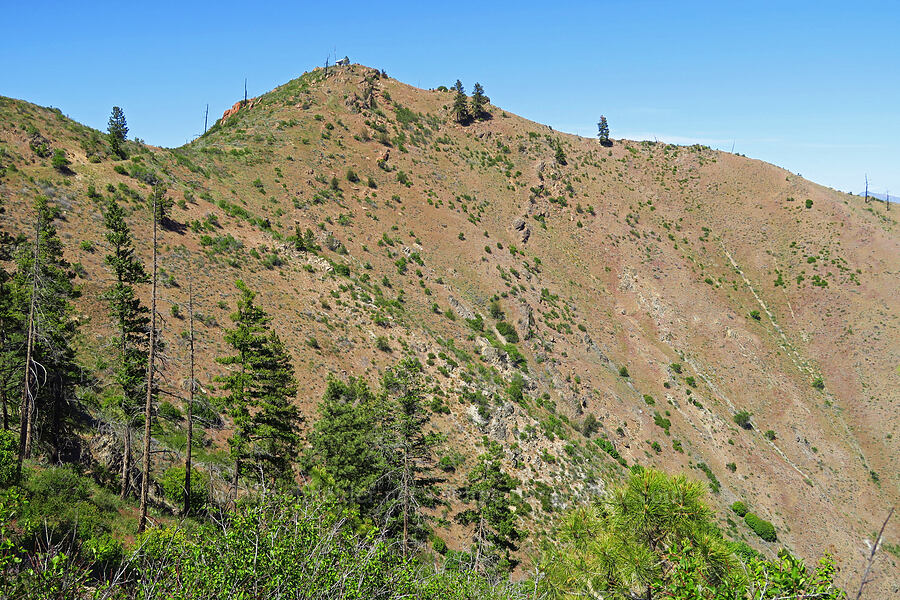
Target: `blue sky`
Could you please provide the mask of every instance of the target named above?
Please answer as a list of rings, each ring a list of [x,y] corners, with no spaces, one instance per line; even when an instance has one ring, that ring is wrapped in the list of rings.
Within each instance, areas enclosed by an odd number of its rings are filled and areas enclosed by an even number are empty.
[[[772,162],[820,183],[845,191],[861,192],[867,172],[872,190],[900,193],[900,2],[660,2],[652,1],[423,3],[407,2],[152,2],[26,2],[2,0],[5,28],[0,40],[0,94],[59,108],[81,122],[104,130],[111,106],[123,106],[132,135],[161,146],[179,146],[202,131],[204,108],[208,102],[211,121],[242,96],[245,76],[251,96],[263,93],[336,55],[380,69],[409,84],[429,88],[461,79],[468,89],[478,80],[497,106],[561,130],[593,137],[600,114],[608,116],[613,137],[704,144]]]

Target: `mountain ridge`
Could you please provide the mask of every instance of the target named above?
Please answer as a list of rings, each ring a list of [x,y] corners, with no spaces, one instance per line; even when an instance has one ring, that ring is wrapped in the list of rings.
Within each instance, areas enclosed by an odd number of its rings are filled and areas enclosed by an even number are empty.
[[[212,319],[202,332],[209,355],[221,351],[221,331],[236,293],[231,281],[239,276],[256,289],[295,359],[302,391],[298,402],[310,424],[326,373],[372,376],[407,350],[422,359],[450,414],[434,411],[435,428],[448,433],[448,446],[470,457],[482,435],[505,444],[509,468],[524,482],[540,481],[551,490],[523,484],[522,494],[532,506],[531,530],[539,531],[556,508],[588,497],[622,474],[619,465],[576,429],[590,413],[625,461],[684,471],[722,487],[713,497],[724,521],[731,502],[744,499],[775,524],[781,539],[806,558],[831,548],[845,570],[853,570],[860,541],[896,497],[897,355],[898,228],[891,214],[765,163],[709,149],[615,140],[611,148],[522,119],[491,106],[492,119],[461,126],[450,119],[451,92],[417,90],[358,65],[311,72],[259,97],[192,142],[171,150],[130,144],[131,161],[89,161],[91,132],[35,107],[2,100],[4,154],[2,188],[10,216],[3,229],[24,231],[30,196],[47,187],[64,208],[66,252],[81,265],[86,299],[77,305],[95,340],[86,340],[86,353],[102,355],[106,316],[96,297],[106,283],[101,254],[77,247],[78,238],[100,241],[99,204],[84,196],[87,185],[126,199],[145,261],[150,221],[141,212],[150,177],[165,181],[174,200],[173,227],[162,232],[163,266],[176,285],[162,289],[168,303],[184,305],[184,282],[195,276],[205,284],[199,301]],[[71,157],[74,175],[61,177],[29,150],[28,122]],[[295,223],[314,231],[323,251],[316,256],[294,250],[289,240]],[[498,323],[513,324],[528,371],[520,371]],[[505,385],[517,374],[525,378],[526,405],[506,400]],[[452,548],[462,546],[467,532],[453,525],[443,532]],[[737,525],[726,529],[770,553],[774,550]],[[175,382],[184,351],[173,343],[169,378]],[[743,409],[752,413],[753,430],[738,428],[731,417]],[[217,366],[201,362],[201,380],[211,389]],[[182,322],[168,315],[165,335],[176,340]],[[504,320],[490,317],[491,299],[498,301]],[[463,389],[499,399],[467,400]],[[455,511],[460,499],[445,491]],[[383,336],[391,351],[376,349]]]

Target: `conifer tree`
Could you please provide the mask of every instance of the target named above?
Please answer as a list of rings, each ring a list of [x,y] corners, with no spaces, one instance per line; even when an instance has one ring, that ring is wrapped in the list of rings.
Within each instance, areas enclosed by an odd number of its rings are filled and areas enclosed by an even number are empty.
[[[556,144],[555,159],[559,165],[563,165],[563,166],[567,164],[567,159],[561,142],[557,141]]]
[[[72,300],[79,295],[73,284],[74,275],[62,253],[62,245],[53,222],[58,214],[58,209],[44,196],[38,196],[35,203],[35,233],[30,247],[25,246],[19,254],[14,285],[18,288],[20,301],[29,307],[25,324],[25,359],[22,371],[23,376],[22,399],[20,406],[20,441],[19,468],[23,459],[30,457],[35,436],[45,428],[49,430],[52,454],[51,458],[56,459],[64,441],[62,428],[72,406],[73,384],[77,375],[74,354],[70,342],[77,329],[73,316]]]
[[[610,141],[609,134],[609,128],[607,120],[605,116],[601,116],[598,125],[598,139],[602,145],[609,145]]]
[[[226,331],[225,340],[236,352],[233,356],[217,358],[219,363],[232,367],[228,374],[219,378],[228,394],[224,399],[227,411],[233,422],[233,431],[229,443],[235,464],[232,485],[232,495],[236,498],[238,482],[243,471],[247,471],[248,463],[256,465],[268,481],[277,481],[285,478],[290,473],[290,461],[297,443],[296,428],[299,416],[291,401],[296,393],[294,371],[283,345],[277,335],[268,328],[270,317],[254,303],[255,294],[239,279],[236,284],[241,293],[237,311],[230,316],[236,328]]]
[[[108,138],[111,152],[116,156],[120,158],[125,158],[124,143],[127,138],[128,128],[123,110],[117,106],[113,106],[111,114],[108,123]]]
[[[470,119],[467,100],[463,86],[461,82],[458,79],[453,89],[455,93],[454,103],[452,109],[452,113],[456,121],[461,124],[466,124]]]
[[[341,496],[367,509],[372,507],[371,489],[384,472],[383,457],[376,446],[376,433],[373,427],[375,411],[375,396],[362,378],[351,377],[345,382],[332,377],[328,382],[318,409],[319,419],[314,423],[308,438],[311,446],[306,458],[307,469],[321,468],[333,482]]]
[[[474,525],[473,540],[474,544],[474,560],[476,568],[484,568],[485,563],[497,561],[500,568],[507,568],[512,565],[510,552],[517,550],[517,542],[521,534],[516,528],[517,514],[510,509],[510,494],[518,485],[518,481],[504,471],[500,461],[503,455],[501,446],[495,442],[491,442],[486,452],[479,456],[479,461],[469,474],[467,485],[460,490],[462,497],[476,506],[456,515],[457,521],[463,524]]]
[[[114,277],[114,284],[104,295],[109,307],[118,335],[118,363],[116,367],[116,379],[121,391],[119,404],[125,418],[121,495],[124,499],[129,492],[132,463],[132,432],[141,406],[147,350],[149,317],[147,308],[143,306],[136,294],[135,285],[149,282],[149,277],[135,252],[132,236],[121,206],[111,200],[104,214],[104,224],[107,230],[106,237],[111,252],[104,258]]]
[[[488,114],[485,109],[486,105],[491,101],[484,93],[484,90],[480,83],[476,83],[473,89],[473,93],[471,99],[471,116],[475,119],[482,119],[488,116]]]
[[[21,310],[21,303],[17,297],[17,290],[13,283],[13,275],[3,268],[3,263],[12,259],[15,239],[7,233],[0,231],[0,413],[2,413],[2,430],[10,430],[10,401],[14,393],[12,387],[17,366],[21,360],[23,317]],[[4,199],[0,198],[0,216],[6,209],[1,205]]]
[[[166,186],[161,183],[157,183],[153,188],[148,202],[155,207],[154,212],[157,223],[161,226],[165,227],[168,223],[171,217],[171,212],[174,205],[174,200],[170,197],[166,195],[167,191]]]
[[[251,439],[253,446],[253,457],[266,480],[272,482],[285,482],[290,480],[292,459],[296,456],[299,439],[297,428],[300,418],[297,408],[292,402],[297,392],[297,384],[291,359],[283,343],[274,331],[270,330],[264,342],[263,351],[259,361],[255,366],[259,394],[254,415]]]
[[[381,411],[379,445],[384,455],[385,473],[377,484],[382,520],[387,531],[397,531],[400,535],[402,552],[405,556],[413,546],[413,540],[422,538],[427,531],[422,508],[434,505],[433,485],[439,481],[426,473],[433,464],[432,450],[426,438],[424,428],[429,419],[424,403],[424,390],[422,382],[422,365],[416,358],[406,358],[384,373],[379,405]]]

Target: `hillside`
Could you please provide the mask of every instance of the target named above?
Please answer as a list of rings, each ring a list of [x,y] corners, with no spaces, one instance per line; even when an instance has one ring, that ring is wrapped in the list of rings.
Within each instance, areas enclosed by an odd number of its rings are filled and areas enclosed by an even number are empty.
[[[68,260],[78,266],[79,360],[100,374],[90,391],[101,399],[109,386],[112,325],[100,295],[109,285],[100,198],[116,197],[124,204],[144,262],[150,261],[151,218],[145,201],[152,183],[162,181],[176,204],[160,239],[162,338],[167,343],[164,384],[179,405],[186,377],[187,347],[181,341],[189,282],[201,317],[197,377],[212,397],[223,369],[213,358],[227,353],[222,335],[238,297],[237,278],[254,290],[293,358],[300,384],[297,402],[309,428],[329,375],[377,380],[380,371],[410,353],[426,364],[433,429],[448,436],[438,455],[463,464],[444,473],[442,518],[463,506],[455,491],[487,440],[502,443],[506,469],[520,481],[531,533],[545,531],[556,513],[620,480],[630,465],[654,466],[715,484],[710,496],[724,530],[771,556],[784,545],[808,561],[831,551],[848,582],[857,580],[865,542],[900,496],[897,431],[900,418],[900,230],[893,210],[825,188],[770,164],[710,149],[616,139],[609,147],[523,119],[491,105],[491,118],[460,126],[450,116],[453,92],[418,90],[358,64],[304,75],[234,110],[201,137],[175,150],[128,142],[126,162],[106,157],[98,133],[50,109],[0,98],[0,194],[4,199],[3,231],[28,234],[34,196],[44,193],[63,208],[59,227]],[[229,478],[226,424],[208,430],[199,461],[224,490]],[[727,509],[739,499],[775,526],[779,542],[765,543]],[[172,420],[160,429],[159,473],[183,453],[182,424]],[[68,153],[70,173],[61,173],[32,150],[36,139]],[[464,548],[471,532],[447,519],[437,530],[451,548]],[[879,590],[895,589],[900,575],[897,556],[885,555]],[[321,252],[302,252],[290,242],[296,228],[313,231]],[[83,435],[95,451],[119,434],[110,415],[111,428]],[[894,519],[885,536],[893,544],[900,542],[900,524]],[[95,452],[93,458],[115,470],[116,456]],[[732,418],[740,410],[752,413],[747,429]],[[508,390],[521,377],[524,398]],[[597,418],[596,430],[583,434],[589,416]],[[603,447],[613,447],[623,460],[618,463]]]

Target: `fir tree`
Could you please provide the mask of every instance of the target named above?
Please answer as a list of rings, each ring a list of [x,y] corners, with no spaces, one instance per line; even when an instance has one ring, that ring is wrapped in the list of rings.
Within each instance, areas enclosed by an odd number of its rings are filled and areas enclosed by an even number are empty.
[[[491,100],[484,94],[484,90],[480,83],[476,83],[473,89],[473,93],[471,99],[471,116],[475,119],[482,119],[487,118],[490,114],[484,109]]]
[[[149,278],[135,251],[131,232],[125,220],[124,211],[115,201],[111,201],[104,214],[104,223],[110,251],[105,260],[114,277],[114,284],[104,295],[109,307],[118,335],[117,343],[119,354],[116,367],[116,379],[121,391],[119,404],[125,419],[121,496],[126,497],[129,492],[132,463],[132,431],[140,411],[144,382],[149,326],[148,309],[142,305],[136,294],[135,285],[149,282]]]
[[[230,316],[236,327],[226,332],[225,341],[236,351],[234,355],[216,359],[222,364],[233,367],[229,374],[218,378],[228,394],[224,399],[227,411],[233,422],[233,432],[229,442],[235,465],[232,483],[232,493],[236,498],[238,481],[243,471],[254,465],[260,469],[265,479],[275,482],[289,475],[290,461],[297,443],[296,428],[300,416],[290,402],[296,392],[293,367],[280,339],[268,329],[270,317],[254,303],[255,295],[240,279],[236,284],[241,293],[237,311]]]
[[[330,377],[318,409],[319,417],[308,436],[310,448],[306,458],[307,470],[318,468],[325,472],[341,496],[366,509],[372,508],[372,488],[384,472],[383,455],[376,446],[376,433],[373,428],[375,409],[375,396],[362,378],[350,377],[347,383]]]
[[[120,107],[114,105],[108,123],[108,139],[112,153],[120,158],[125,158],[124,143],[127,138],[128,129],[124,113]]]
[[[607,120],[605,116],[601,116],[600,120],[598,123],[598,139],[602,145],[610,145],[609,128]]]
[[[171,219],[171,212],[174,205],[174,200],[170,197],[166,195],[167,189],[163,184],[157,183],[152,190],[148,202],[155,207],[154,212],[157,223],[161,226],[166,227]]]
[[[563,166],[567,164],[567,159],[561,142],[556,141],[555,159],[558,164]]]
[[[21,351],[23,347],[22,338],[23,323],[22,304],[13,281],[13,275],[2,267],[5,262],[11,260],[16,240],[5,232],[0,231],[0,413],[2,413],[2,430],[10,430],[10,401],[14,394],[13,388],[14,374],[22,360]],[[0,197],[0,215],[5,212]]]
[[[269,331],[264,343],[260,360],[254,365],[259,389],[256,411],[253,416],[251,437],[254,459],[266,480],[273,482],[290,481],[291,463],[296,454],[299,440],[297,429],[300,419],[297,407],[291,403],[297,392],[297,384],[290,358],[281,340],[274,331]]]
[[[77,328],[73,315],[72,300],[79,295],[73,284],[74,274],[63,257],[62,248],[54,222],[58,214],[58,208],[50,204],[46,196],[39,196],[35,203],[35,233],[30,247],[23,246],[18,257],[17,272],[14,281],[21,302],[29,307],[25,325],[25,360],[23,366],[23,383],[20,410],[20,452],[19,463],[30,456],[35,437],[46,429],[51,443],[51,457],[55,462],[65,441],[63,429],[74,408],[73,385],[78,375],[71,342]]]
[[[452,109],[452,114],[457,122],[464,125],[468,123],[470,119],[470,116],[468,108],[467,98],[461,81],[458,80],[453,88],[455,94],[454,103]]]
[[[379,443],[384,459],[385,471],[377,485],[377,494],[380,499],[380,514],[386,530],[400,534],[401,546],[404,556],[412,549],[413,540],[422,539],[427,532],[423,508],[434,505],[435,499],[433,487],[439,480],[427,475],[433,464],[432,450],[426,438],[424,428],[429,419],[424,403],[424,390],[422,382],[422,365],[416,358],[406,358],[384,373],[379,405],[381,412]]]
[[[500,568],[507,568],[512,565],[511,552],[517,549],[517,540],[522,536],[516,528],[517,514],[510,509],[510,494],[518,485],[518,481],[504,471],[500,462],[503,454],[501,446],[495,442],[491,442],[486,452],[479,457],[479,462],[468,475],[468,483],[460,490],[462,498],[476,506],[461,512],[455,517],[461,524],[474,525],[473,539],[474,545],[474,561],[477,568],[483,568],[485,563],[497,561]]]

